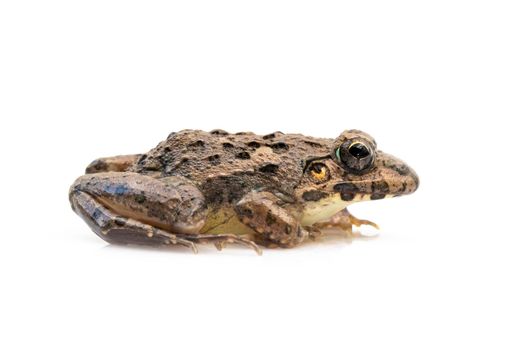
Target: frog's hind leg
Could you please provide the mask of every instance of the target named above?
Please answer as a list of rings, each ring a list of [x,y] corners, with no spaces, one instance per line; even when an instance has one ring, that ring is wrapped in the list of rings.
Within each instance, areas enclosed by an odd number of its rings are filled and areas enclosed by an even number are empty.
[[[85,173],[88,174],[113,171],[116,172],[123,172],[129,169],[141,156],[141,154],[136,154],[132,155],[122,155],[110,157],[99,158],[90,163],[85,170]]]
[[[160,180],[135,173],[116,172],[83,175],[70,187],[70,199],[73,210],[79,214],[88,224],[95,233],[108,242],[113,243],[156,245],[180,244],[196,250],[194,243],[184,237],[197,235],[205,220],[207,211],[202,193],[185,179],[175,178]]]
[[[119,216],[103,206],[87,193],[80,192],[73,195],[72,204],[74,209],[88,224],[93,231],[104,240],[110,243],[128,244],[149,245],[165,245],[178,244],[192,249],[194,253],[198,253],[195,243],[178,237],[177,235],[130,218]]]

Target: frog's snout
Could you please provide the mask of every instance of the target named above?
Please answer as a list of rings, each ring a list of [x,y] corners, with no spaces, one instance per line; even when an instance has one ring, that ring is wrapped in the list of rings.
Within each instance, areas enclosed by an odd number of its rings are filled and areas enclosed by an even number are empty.
[[[371,187],[372,197],[373,199],[375,193],[379,198],[382,194],[389,196],[400,196],[410,194],[417,190],[420,182],[419,177],[415,171],[404,162],[390,155],[383,153],[377,168],[375,176],[372,176]]]
[[[406,194],[410,194],[414,192],[418,189],[420,181],[419,182],[419,177],[416,172],[412,169],[408,168],[409,170],[407,176],[406,174],[402,180],[401,179],[402,185],[402,193],[399,193],[399,195]]]
[[[340,194],[342,199],[348,201],[365,200],[369,199],[374,200],[405,195],[415,192],[419,186],[419,178],[416,172],[402,161],[394,157],[381,152],[374,168],[369,172],[358,177],[350,174],[348,177],[344,178],[345,181],[337,183],[333,186],[333,191]]]

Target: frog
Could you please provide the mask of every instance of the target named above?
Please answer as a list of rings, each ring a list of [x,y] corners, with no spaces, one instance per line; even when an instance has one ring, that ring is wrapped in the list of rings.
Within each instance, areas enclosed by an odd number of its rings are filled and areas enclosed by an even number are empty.
[[[378,149],[375,139],[365,132],[354,129],[345,130],[335,138],[323,138],[277,132],[261,135],[250,132],[230,133],[220,129],[209,131],[187,129],[174,132],[147,153],[114,156],[96,159],[87,166],[84,174],[74,181],[69,190],[69,198],[73,211],[79,215],[98,236],[109,243],[157,246],[183,246],[197,252],[197,244],[214,244],[219,250],[229,243],[243,245],[253,249],[260,254],[263,248],[291,248],[324,235],[331,228],[352,234],[355,227],[367,225],[379,228],[374,222],[355,218],[348,210],[348,206],[357,202],[397,197],[415,192],[419,186],[419,178],[415,171],[401,160]]]

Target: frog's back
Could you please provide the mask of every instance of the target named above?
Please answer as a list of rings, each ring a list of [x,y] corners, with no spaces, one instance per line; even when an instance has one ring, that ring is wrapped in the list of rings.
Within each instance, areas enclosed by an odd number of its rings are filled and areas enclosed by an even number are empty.
[[[227,187],[229,195],[236,196],[255,188],[275,188],[284,193],[291,193],[301,177],[305,159],[330,154],[330,140],[309,137],[298,134],[285,134],[277,132],[262,136],[251,133],[243,133],[231,134],[221,130],[216,130],[209,132],[197,130],[184,130],[179,132],[170,134],[168,138],[142,157],[135,166],[135,171],[142,173],[153,171],[161,172],[162,176],[182,176],[191,180],[198,186],[207,191],[221,191],[222,187]]]

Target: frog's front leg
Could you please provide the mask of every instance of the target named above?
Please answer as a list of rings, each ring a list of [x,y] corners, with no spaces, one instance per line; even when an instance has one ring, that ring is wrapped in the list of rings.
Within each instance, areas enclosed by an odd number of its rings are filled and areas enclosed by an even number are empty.
[[[330,218],[329,220],[317,223],[314,226],[316,229],[321,230],[328,228],[334,228],[339,229],[345,232],[350,236],[354,235],[353,227],[359,227],[363,225],[367,225],[379,229],[378,225],[372,221],[359,219],[350,214],[346,208],[345,208]]]
[[[271,193],[267,192],[254,192],[247,193],[237,204],[235,208],[240,221],[262,236],[256,236],[257,241],[263,245],[270,246],[292,247],[302,242],[309,236],[309,232],[301,226],[297,218],[289,210],[285,209],[284,204],[278,197]]]
[[[205,220],[207,212],[203,195],[200,191],[185,179],[171,178],[160,180],[135,173],[121,172],[109,172],[84,175],[77,179],[70,189],[70,200],[73,210],[79,214],[88,224],[95,233],[105,240],[112,243],[125,243],[154,245],[181,244],[190,247],[195,250],[195,245],[189,238],[197,235]]]

